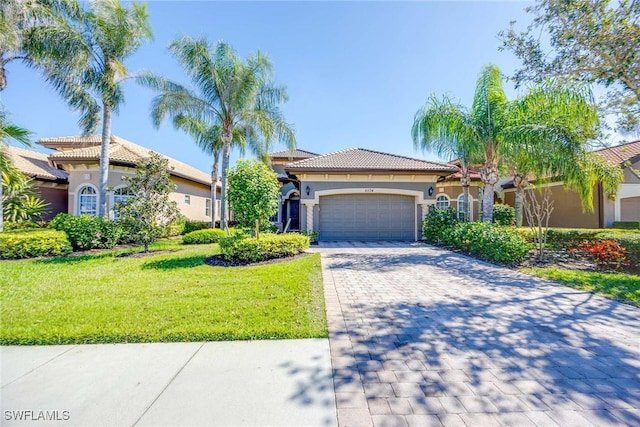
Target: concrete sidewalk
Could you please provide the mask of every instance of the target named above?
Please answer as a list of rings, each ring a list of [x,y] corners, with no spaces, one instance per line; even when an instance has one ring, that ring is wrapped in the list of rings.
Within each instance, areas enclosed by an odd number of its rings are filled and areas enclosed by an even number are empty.
[[[2,371],[0,401],[2,425],[37,426],[55,425],[153,426],[173,425],[190,426],[335,426],[337,422],[328,339],[307,339],[299,340],[233,342],[90,345],[64,346],[2,347],[0,351]]]

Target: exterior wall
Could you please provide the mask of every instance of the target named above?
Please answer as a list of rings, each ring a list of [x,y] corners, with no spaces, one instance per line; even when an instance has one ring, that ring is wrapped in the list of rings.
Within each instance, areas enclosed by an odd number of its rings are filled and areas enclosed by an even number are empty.
[[[49,221],[59,213],[62,212],[68,212],[68,184],[59,184],[37,181],[37,191],[42,199],[49,204],[48,208],[49,212],[42,216],[44,220]]]
[[[211,221],[211,217],[206,214],[206,200],[210,200],[210,185],[190,181],[173,175],[171,179],[177,187],[175,191],[171,193],[170,200],[176,201],[181,213],[191,220],[198,221]],[[71,165],[69,169],[69,186],[67,211],[72,214],[78,214],[77,197],[77,190],[86,185],[91,185],[98,189],[99,181],[99,173],[98,164]],[[135,169],[129,167],[111,166],[108,179],[108,187],[112,189],[125,186],[124,176],[134,176]],[[108,210],[113,207],[113,193],[109,191]],[[185,195],[189,195],[189,204],[185,204]],[[218,206],[217,213],[218,220],[220,211]],[[218,191],[218,202],[219,200],[219,189]]]
[[[632,171],[625,167],[623,170],[624,176],[624,183],[627,184],[640,184],[640,180]],[[632,163],[631,168],[635,169],[636,170],[640,170],[640,159],[637,159],[636,161]]]
[[[458,211],[458,197],[463,194],[463,189],[459,182],[441,182],[437,184],[437,192],[436,197],[442,195],[446,195],[449,200],[450,207],[457,211]],[[473,182],[469,188],[469,193],[471,205],[471,220],[475,220],[479,219],[480,207],[480,183]]]
[[[583,212],[580,198],[577,192],[566,188],[561,184],[554,184],[550,185],[553,202],[553,211],[549,223],[549,227],[588,228],[600,228],[600,212],[601,206],[598,186],[594,187],[593,202],[593,212]],[[508,189],[504,191],[505,197],[504,203],[514,207],[515,197],[515,189]],[[523,214],[523,225],[528,225],[526,214]]]

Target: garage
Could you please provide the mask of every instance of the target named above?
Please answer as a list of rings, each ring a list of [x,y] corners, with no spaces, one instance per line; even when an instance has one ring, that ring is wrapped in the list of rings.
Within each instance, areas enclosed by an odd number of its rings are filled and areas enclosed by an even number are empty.
[[[324,241],[341,240],[373,241],[384,240],[411,241],[415,240],[416,220],[416,206],[415,197],[409,196],[389,194],[343,194],[343,195],[320,196],[319,211],[319,239]]]

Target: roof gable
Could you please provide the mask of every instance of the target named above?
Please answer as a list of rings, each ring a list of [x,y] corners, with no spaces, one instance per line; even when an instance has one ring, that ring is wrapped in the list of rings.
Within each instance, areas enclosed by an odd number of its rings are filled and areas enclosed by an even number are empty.
[[[41,153],[12,146],[7,146],[6,151],[9,157],[16,168],[26,175],[35,178],[51,181],[67,181],[68,177],[68,173],[62,170],[58,169],[51,165],[46,154]]]
[[[444,172],[449,173],[456,172],[458,168],[449,164],[429,161],[392,154],[361,148],[352,148],[336,152],[301,160],[288,164],[285,169],[293,171],[391,171],[424,172]]]
[[[276,158],[281,159],[279,158],[286,159],[304,159],[318,156],[319,154],[300,149],[297,149],[292,152],[288,150],[285,150],[272,153],[269,154],[269,157],[273,159]]]

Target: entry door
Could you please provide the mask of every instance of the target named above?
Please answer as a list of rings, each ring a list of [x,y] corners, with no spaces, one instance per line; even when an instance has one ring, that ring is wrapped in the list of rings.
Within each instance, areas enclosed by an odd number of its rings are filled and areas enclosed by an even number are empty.
[[[300,210],[300,200],[289,200],[289,217],[291,221],[290,224],[290,229],[295,230],[299,230],[300,228],[299,214]]]

